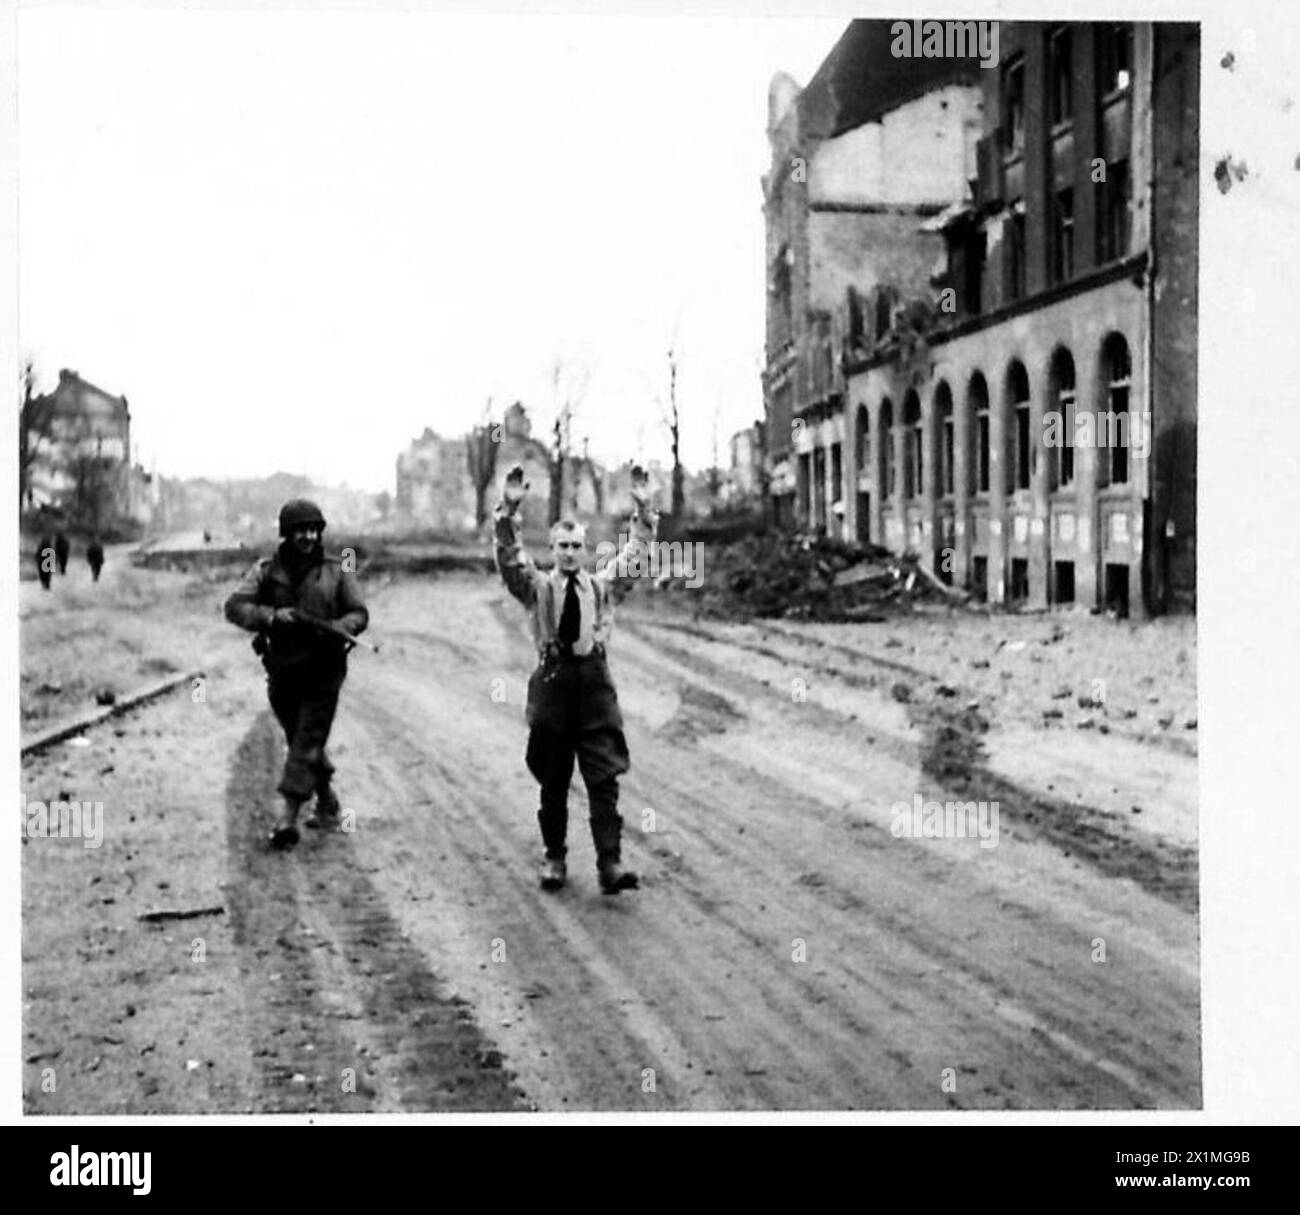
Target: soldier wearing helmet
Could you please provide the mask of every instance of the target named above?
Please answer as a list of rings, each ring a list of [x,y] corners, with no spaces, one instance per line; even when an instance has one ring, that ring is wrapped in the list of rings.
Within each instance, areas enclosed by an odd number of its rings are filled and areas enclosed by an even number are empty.
[[[267,670],[269,703],[285,734],[289,749],[278,788],[284,802],[269,839],[273,848],[290,849],[300,840],[296,822],[302,805],[314,795],[315,805],[307,826],[331,828],[339,824],[339,803],[330,783],[334,770],[325,750],[346,671],[347,640],[311,621],[325,621],[356,637],[369,623],[355,574],[342,559],[324,554],[322,536],[326,522],[317,504],[301,498],[285,503],[279,514],[280,543],[273,556],[259,560],[225,602],[225,615],[231,622],[258,635],[253,644]]]

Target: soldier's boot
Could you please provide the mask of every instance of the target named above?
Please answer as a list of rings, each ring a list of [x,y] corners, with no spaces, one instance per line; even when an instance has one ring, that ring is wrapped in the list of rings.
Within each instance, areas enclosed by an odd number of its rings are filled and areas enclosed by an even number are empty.
[[[318,787],[313,809],[304,821],[304,826],[314,829],[333,830],[339,826],[341,815],[341,806],[330,785],[326,784]]]
[[[301,802],[295,799],[286,797],[283,803],[283,809],[269,837],[269,845],[276,850],[290,850],[299,842],[300,836],[296,823]]]

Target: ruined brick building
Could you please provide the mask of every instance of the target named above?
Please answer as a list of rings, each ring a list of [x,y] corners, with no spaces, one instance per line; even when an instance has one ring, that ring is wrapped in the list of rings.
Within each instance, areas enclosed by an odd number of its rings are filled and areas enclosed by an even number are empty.
[[[469,469],[466,437],[446,438],[427,428],[397,459],[395,506],[399,522],[408,525],[423,525],[447,531],[473,531],[475,526],[475,491]],[[517,463],[522,466],[531,490],[524,506],[524,527],[530,534],[544,532],[549,524],[551,449],[532,434],[532,425],[524,406],[518,401],[507,409],[502,419],[493,486],[489,493],[489,506],[506,471]],[[602,512],[604,471],[584,454],[573,454],[566,460],[564,510],[585,519]]]
[[[131,416],[126,396],[115,396],[83,378],[74,370],[62,369],[56,388],[36,401],[37,413],[46,419],[41,429],[27,483],[27,507],[51,507],[87,526],[101,527],[134,516],[140,481],[131,468]]]
[[[768,456],[777,516],[806,525],[841,526],[843,535],[921,552],[938,574],[998,602],[1116,604],[1140,613],[1194,605],[1199,28],[1185,23],[1000,23],[1000,63],[975,73],[977,129],[961,128],[969,141],[959,157],[939,139],[934,157],[966,168],[942,210],[915,223],[896,238],[914,254],[874,284],[855,280],[829,324],[806,302],[840,292],[849,258],[840,256],[831,272],[811,258],[803,272],[811,281],[788,303],[770,289],[765,403],[772,436]],[[888,23],[854,23],[806,91],[788,97],[789,115],[773,124],[773,177],[788,155],[808,94],[840,75],[851,51],[865,70],[873,56],[848,36],[888,52]],[[774,205],[768,178],[769,256],[805,224]],[[940,240],[938,265],[920,282],[919,265],[933,238]],[[882,127],[916,98],[900,106],[878,101]],[[861,170],[856,179],[880,196],[881,178]],[[815,390],[817,359],[834,391]],[[792,308],[796,341],[779,340]],[[804,373],[782,381],[783,359]],[[776,441],[782,423],[792,438],[783,452]],[[791,88],[778,76],[774,99]]]
[[[768,132],[773,162],[763,182],[767,238],[767,336],[764,387],[769,488],[777,523],[836,528],[834,506],[844,507],[848,481],[845,378],[842,356],[903,299],[932,294],[928,279],[944,247],[940,235],[921,231],[921,224],[963,194],[973,161],[981,101],[978,60],[896,59],[890,53],[889,21],[861,20],[852,22],[805,90],[783,74],[770,87]]]

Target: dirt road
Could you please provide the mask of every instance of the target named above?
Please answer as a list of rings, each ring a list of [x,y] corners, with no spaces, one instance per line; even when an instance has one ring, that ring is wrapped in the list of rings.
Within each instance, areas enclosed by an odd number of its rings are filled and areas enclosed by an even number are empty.
[[[373,632],[384,654],[355,654],[331,749],[354,832],[309,839],[289,857],[261,848],[280,751],[247,644],[215,615],[223,586],[181,589],[159,643],[177,665],[201,655],[209,674],[202,701],[182,695],[133,715],[88,747],[59,749],[25,763],[26,797],[82,790],[106,803],[103,847],[29,838],[24,854],[27,1108],[33,1112],[220,1110],[522,1110],[1192,1108],[1201,1104],[1194,754],[1094,732],[1032,734],[990,694],[882,644],[880,631],[705,623],[637,598],[619,614],[612,657],[634,765],[623,785],[626,863],[643,874],[641,891],[611,899],[598,894],[580,781],[571,796],[570,886],[557,896],[537,889],[536,786],[524,768],[523,693],[532,658],[523,615],[491,579],[465,575],[371,585]],[[900,837],[895,805],[920,801],[996,801],[996,839]],[[134,919],[145,905],[202,906],[216,901],[224,915],[152,926]]]

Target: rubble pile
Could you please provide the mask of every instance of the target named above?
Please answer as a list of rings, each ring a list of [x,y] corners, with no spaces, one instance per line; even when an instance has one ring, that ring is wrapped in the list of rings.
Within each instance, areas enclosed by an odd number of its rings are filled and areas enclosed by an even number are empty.
[[[730,545],[713,547],[705,564],[702,611],[732,618],[751,616],[832,621],[882,621],[919,601],[964,603],[970,596],[945,584],[924,567],[917,553],[895,554],[879,546],[851,544],[804,533],[766,532],[751,535]]]

